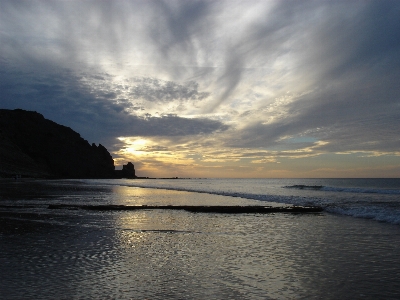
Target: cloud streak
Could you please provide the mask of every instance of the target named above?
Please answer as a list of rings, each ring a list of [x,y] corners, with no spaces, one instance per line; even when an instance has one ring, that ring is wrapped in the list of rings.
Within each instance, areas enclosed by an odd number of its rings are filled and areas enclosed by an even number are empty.
[[[170,102],[175,100],[182,101],[190,101],[194,102],[198,100],[202,100],[208,97],[210,93],[198,91],[199,85],[197,82],[191,81],[187,82],[184,84],[178,84],[174,82],[170,81],[163,82],[163,81],[157,79],[147,78],[143,78],[136,80],[135,85],[130,92],[130,95],[136,99],[143,99],[147,101],[156,102]]]
[[[253,175],[267,174],[263,165],[282,163],[282,174],[292,174],[290,160],[324,156],[335,157],[327,168],[333,170],[336,159],[345,155],[371,156],[388,156],[392,165],[400,165],[398,158],[400,114],[398,79],[400,75],[400,4],[396,1],[230,1],[34,1],[19,1],[3,0],[0,5],[0,103],[2,108],[20,108],[34,110],[55,121],[71,127],[90,141],[100,142],[116,152],[129,146],[117,137],[132,137],[145,138],[152,142],[145,152],[172,149],[174,154],[204,170],[208,168],[222,168],[228,164],[239,173],[240,168],[254,171]],[[165,157],[157,157],[158,166],[168,165]],[[145,157],[148,165],[152,157]]]

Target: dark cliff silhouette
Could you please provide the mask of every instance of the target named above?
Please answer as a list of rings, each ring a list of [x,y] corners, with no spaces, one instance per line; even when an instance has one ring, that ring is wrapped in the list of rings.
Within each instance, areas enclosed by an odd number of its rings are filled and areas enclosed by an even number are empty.
[[[20,109],[12,110],[0,109],[0,176],[4,177],[8,177],[14,174],[19,174],[24,177],[67,178],[116,178],[114,163],[112,157],[105,147],[100,144],[97,147],[94,143],[91,145],[76,132],[70,128],[46,119],[39,113]]]
[[[130,179],[137,178],[134,166],[131,162],[128,162],[127,165],[123,165],[123,166],[122,170],[116,170],[115,173],[116,178],[126,178]]]

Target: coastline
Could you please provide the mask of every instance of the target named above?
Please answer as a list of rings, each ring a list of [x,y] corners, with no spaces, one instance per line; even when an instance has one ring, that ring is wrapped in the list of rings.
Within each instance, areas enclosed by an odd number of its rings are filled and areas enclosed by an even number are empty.
[[[92,206],[107,203],[118,205],[156,205],[164,204],[183,205],[188,202],[193,203],[221,204],[235,200],[238,206],[252,202],[238,198],[208,194],[126,186],[127,181],[119,181],[120,185],[96,185],[79,181],[29,180],[25,182],[11,182],[9,191],[1,190],[0,225],[0,289],[5,299],[21,299],[33,298],[50,299],[83,298],[88,299],[109,297],[123,299],[139,298],[164,299],[209,299],[288,299],[292,298],[311,299],[376,298],[395,299],[399,296],[400,285],[397,279],[400,262],[397,251],[400,246],[399,226],[326,213],[296,214],[280,213],[248,214],[193,213],[188,211],[171,209],[103,210],[80,209],[80,205]],[[47,209],[50,204],[61,205],[59,209]]]

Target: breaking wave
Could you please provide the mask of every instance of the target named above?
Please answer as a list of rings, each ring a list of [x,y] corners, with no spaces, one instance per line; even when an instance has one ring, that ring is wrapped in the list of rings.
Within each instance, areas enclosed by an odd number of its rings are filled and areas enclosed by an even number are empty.
[[[289,186],[284,186],[283,188],[291,189],[306,190],[317,190],[331,192],[335,192],[356,193],[379,194],[392,194],[394,195],[399,194],[400,196],[400,190],[396,189],[389,189],[367,188],[346,187],[342,187],[320,186],[319,185],[313,186],[315,185],[293,185]]]
[[[279,188],[271,189],[263,187],[259,184],[245,189],[239,185],[237,181],[233,181],[223,186],[219,185],[214,185],[209,181],[193,181],[189,180],[175,181],[161,181],[153,180],[151,181],[119,181],[109,182],[107,184],[137,187],[180,191],[209,194],[241,198],[272,203],[305,206],[318,206],[327,212],[336,214],[368,219],[395,224],[400,224],[400,202],[397,195],[400,195],[400,189],[371,188],[349,187],[337,187],[329,185],[306,185],[302,184],[282,185]],[[252,184],[247,181],[246,184]]]

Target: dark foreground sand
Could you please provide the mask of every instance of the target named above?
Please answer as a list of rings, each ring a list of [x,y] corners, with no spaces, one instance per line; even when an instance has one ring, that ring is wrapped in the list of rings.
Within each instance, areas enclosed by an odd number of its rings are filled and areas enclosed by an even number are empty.
[[[174,210],[98,211],[75,209],[48,209],[49,204],[76,203],[132,203],[135,192],[127,187],[114,188],[86,186],[77,183],[67,184],[62,183],[40,188],[41,182],[31,182],[2,189],[0,196],[0,290],[2,299],[399,299],[400,284],[398,280],[400,272],[400,231],[398,226],[379,223],[374,221],[323,214],[237,214],[194,213]],[[194,194],[156,190],[156,198],[165,197],[164,202],[171,203],[180,197],[199,197]],[[143,204],[146,198],[153,205],[152,190],[141,191],[137,202]],[[209,203],[217,199],[213,198],[204,201]],[[12,203],[16,208],[5,208]],[[210,197],[203,193],[202,198]]]

